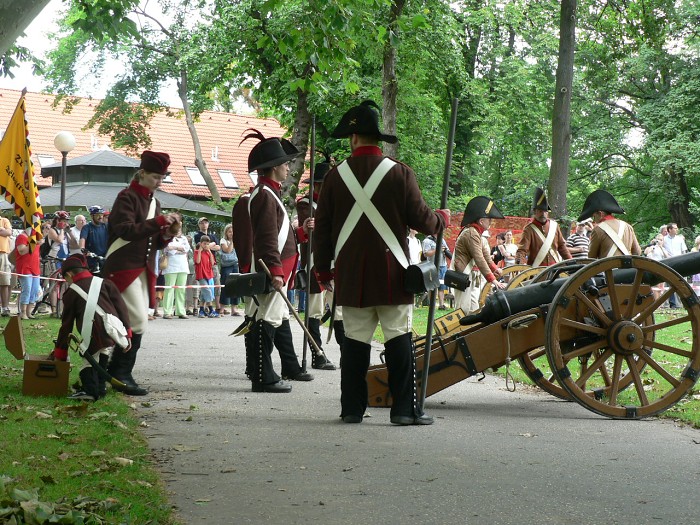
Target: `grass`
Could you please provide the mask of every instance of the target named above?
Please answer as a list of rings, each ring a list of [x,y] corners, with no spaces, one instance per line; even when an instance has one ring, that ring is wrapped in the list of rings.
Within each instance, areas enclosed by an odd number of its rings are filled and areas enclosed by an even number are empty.
[[[673,419],[700,429],[700,387],[697,383],[693,390],[676,404],[660,415],[661,417]],[[692,338],[690,323],[667,327],[657,335],[657,341],[679,348],[690,350]],[[641,373],[645,391],[650,400],[657,399],[660,395],[660,386],[665,384],[657,372],[647,366]],[[428,307],[414,308],[413,326],[415,331],[420,334],[425,334],[427,325],[428,313]],[[681,370],[687,365],[687,359],[668,353],[663,353],[663,364],[668,369]],[[517,383],[535,385],[523,371],[518,363],[513,363],[509,370],[510,374]],[[638,401],[631,387],[620,395],[620,403],[627,399],[635,405]],[[667,320],[673,313],[659,313],[657,317],[657,322]],[[550,370],[544,356],[540,368],[544,370]],[[384,340],[379,328],[375,334],[375,338],[379,341]],[[505,367],[494,372],[498,375],[505,377]],[[435,310],[435,318],[441,317],[446,312]]]
[[[139,422],[124,398],[110,391],[107,397],[95,403],[84,403],[61,398],[23,396],[21,392],[23,364],[8,353],[3,341],[0,345],[0,368],[3,378],[0,388],[0,476],[0,509],[5,512],[9,502],[24,498],[32,498],[59,507],[50,511],[60,515],[70,510],[86,512],[93,519],[92,523],[177,524],[158,474],[150,462],[150,454],[147,443],[138,429]],[[28,353],[48,355],[60,323],[59,319],[42,318],[22,323]],[[72,366],[70,385],[78,379],[78,365]],[[69,515],[60,523],[83,523]],[[29,513],[34,506],[25,504],[20,512]],[[71,358],[77,364],[80,358],[72,351]],[[9,522],[8,516],[0,515],[0,522]]]

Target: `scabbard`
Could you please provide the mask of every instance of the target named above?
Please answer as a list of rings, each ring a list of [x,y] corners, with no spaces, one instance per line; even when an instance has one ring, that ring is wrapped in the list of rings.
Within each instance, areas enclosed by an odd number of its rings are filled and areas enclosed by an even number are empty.
[[[336,295],[334,290],[333,294],[333,298],[330,313],[330,322],[328,330],[327,339],[326,343],[328,344],[331,340],[332,335],[334,326],[336,311]]]

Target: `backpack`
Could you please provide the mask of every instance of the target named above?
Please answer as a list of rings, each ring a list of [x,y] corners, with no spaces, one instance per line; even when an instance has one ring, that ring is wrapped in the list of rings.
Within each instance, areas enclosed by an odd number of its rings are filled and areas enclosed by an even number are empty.
[[[40,255],[41,259],[46,259],[49,255],[53,242],[47,238],[46,238],[40,247]]]

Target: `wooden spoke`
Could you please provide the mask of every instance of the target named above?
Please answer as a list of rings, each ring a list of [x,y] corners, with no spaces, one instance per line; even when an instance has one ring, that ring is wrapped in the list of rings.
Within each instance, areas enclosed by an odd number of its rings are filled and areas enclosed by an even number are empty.
[[[652,332],[685,323],[690,320],[690,316],[687,315],[685,316],[671,319],[667,321],[662,322],[643,326],[641,330],[645,333]]]
[[[590,311],[592,313],[608,328],[612,322],[605,314],[598,305],[594,304],[580,289],[574,291],[575,297],[582,301]]]
[[[680,381],[674,377],[660,364],[654,359],[646,353],[642,352],[643,353],[638,354],[640,359],[644,361],[668,382],[675,387],[680,386]]]
[[[631,319],[633,310],[636,304],[636,298],[640,288],[644,274],[643,270],[637,269],[635,277],[628,299],[627,306],[624,316],[625,319]],[[647,318],[647,315],[643,316]]]
[[[594,326],[584,323],[570,319],[565,318],[561,320],[562,325],[599,335],[603,335],[607,334],[607,330],[605,328]]]
[[[567,361],[596,351],[605,346],[606,344],[604,340],[599,340],[583,346],[574,350],[568,351],[564,354],[564,357]]]
[[[624,356],[627,361],[628,365],[633,377],[633,382],[639,398],[639,402],[644,406],[650,404],[646,393],[643,387],[643,382],[638,370],[635,364],[632,360],[631,356]]]
[[[610,404],[617,404],[617,396],[619,391],[621,371],[623,359],[621,355],[615,355],[614,359],[613,370],[613,378],[610,390],[609,396]]]
[[[605,366],[605,362],[613,353],[609,350],[605,350],[591,365],[588,369],[582,372],[582,373],[576,381],[576,383],[579,387],[583,386],[590,377],[597,371]]]
[[[644,319],[648,317],[651,313],[659,309],[671,296],[674,292],[669,289],[659,297],[637,314],[635,315],[635,319]]]
[[[614,281],[613,273],[612,269],[608,269],[604,272],[606,280],[606,284],[608,282],[607,291],[610,298],[613,316],[613,319],[618,320],[621,318],[621,312],[620,305],[617,298],[617,291],[616,287],[611,284],[615,282]]]
[[[691,351],[686,351],[679,348],[656,341],[649,341],[645,343],[650,347],[684,357],[691,358],[695,352]]]

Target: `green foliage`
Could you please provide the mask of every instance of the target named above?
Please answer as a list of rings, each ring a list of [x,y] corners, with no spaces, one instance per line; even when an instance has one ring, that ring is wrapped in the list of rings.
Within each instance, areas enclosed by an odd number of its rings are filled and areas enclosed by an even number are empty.
[[[134,0],[76,0],[64,23],[73,30],[61,39],[49,78],[53,86],[69,93],[76,85],[74,66],[88,56],[96,58],[96,66],[111,56],[120,56],[127,67],[100,114],[107,128],[116,130],[116,144],[132,147],[146,144],[148,114],[156,107],[165,78],[177,81],[196,116],[202,110],[217,107],[230,110],[235,99],[248,101],[263,116],[276,117],[300,142],[307,140],[299,128],[310,113],[317,117],[317,145],[341,159],[349,153],[346,141],[333,140],[329,134],[346,108],[367,98],[382,102],[381,74],[386,44],[397,49],[399,159],[414,167],[428,202],[439,202],[451,98],[459,97],[460,105],[450,185],[450,206],[459,210],[473,195],[490,194],[508,215],[526,215],[534,186],[545,186],[549,175],[554,78],[557,62],[560,2],[515,0],[407,1],[395,26],[389,26],[391,0],[253,0],[227,1],[159,0],[158,5],[171,23],[161,28],[144,15]],[[575,216],[589,192],[601,186],[613,191],[643,235],[661,222],[674,220],[691,232],[699,214],[694,199],[699,190],[697,131],[697,3],[692,1],[653,0],[624,6],[598,0],[578,8],[574,87],[571,106],[572,141],[567,209]],[[135,34],[126,13],[140,13],[141,26]],[[140,110],[126,109],[137,100],[147,105]],[[127,137],[131,119],[133,137]],[[100,23],[86,23],[92,16]]]
[[[3,434],[0,449],[0,523],[62,523],[71,524],[94,523],[175,523],[157,472],[149,462],[150,453],[144,438],[138,431],[139,422],[122,396],[112,392],[98,402],[89,404],[55,397],[29,397],[21,395],[23,362],[14,359],[5,348],[4,343],[0,343],[0,369],[4,378],[0,388],[0,420]],[[41,318],[22,324],[26,348],[35,354],[48,354],[60,325],[60,319]],[[72,366],[70,384],[78,380],[79,366]],[[71,359],[80,360],[76,353],[71,352]]]
[[[26,47],[15,44],[9,48],[9,49],[4,55],[0,55],[0,76],[4,77],[15,78],[11,70],[18,66],[18,62],[30,62],[33,66],[34,73],[40,73],[43,67],[43,62],[32,55],[30,51]]]

